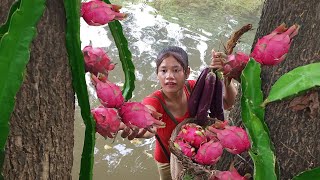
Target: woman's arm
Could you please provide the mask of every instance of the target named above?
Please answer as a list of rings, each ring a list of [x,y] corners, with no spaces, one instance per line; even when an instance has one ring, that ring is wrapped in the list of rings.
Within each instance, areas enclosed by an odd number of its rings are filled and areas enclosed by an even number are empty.
[[[224,109],[228,110],[229,109],[234,105],[237,93],[237,89],[232,81],[229,84],[225,78],[223,85],[224,83],[224,94],[223,101]],[[215,69],[222,70],[223,68],[224,62],[226,62],[227,55],[222,52],[215,52],[213,49],[212,54],[212,60],[210,66],[210,67]]]
[[[235,83],[231,81],[230,83],[226,82],[226,80],[224,81],[225,91],[223,99],[224,109],[229,110],[234,105],[236,97],[238,92],[236,86],[235,88]]]

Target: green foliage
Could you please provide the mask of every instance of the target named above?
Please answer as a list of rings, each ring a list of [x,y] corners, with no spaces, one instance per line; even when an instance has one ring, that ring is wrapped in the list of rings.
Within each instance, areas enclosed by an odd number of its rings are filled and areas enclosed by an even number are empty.
[[[269,131],[264,121],[264,115],[265,111],[260,105],[262,102],[263,97],[261,89],[261,81],[260,77],[261,71],[260,65],[251,58],[247,65],[243,71],[241,75],[241,85],[242,89],[241,106],[241,112],[242,120],[248,133],[251,140],[251,149],[248,151],[254,163],[254,171],[253,178],[255,179],[264,180],[262,179],[270,180],[277,179],[276,166],[276,159],[273,150],[273,145],[269,136]]]
[[[128,46],[128,42],[123,33],[123,30],[121,25],[119,21],[115,21],[108,23],[108,25],[114,39],[116,45],[118,49],[120,60],[122,64],[123,71],[125,74],[125,81],[122,93],[125,99],[128,100],[132,97],[132,93],[135,87],[134,80],[135,82],[135,69],[134,65],[132,61],[132,55],[130,51]],[[111,4],[109,0],[104,0],[105,3]]]
[[[320,179],[320,167],[319,167],[306,171],[303,172],[294,177],[292,180],[313,180]]]
[[[18,0],[14,2],[11,7],[6,21],[5,23],[1,25],[0,30],[0,41],[3,36],[8,30],[10,24],[10,20],[12,16],[13,13],[19,8],[21,1],[22,0]]]
[[[320,63],[313,63],[307,65],[298,67],[280,77],[271,88],[270,92],[266,100],[264,101],[263,106],[270,102],[276,101],[279,100],[296,95],[311,88],[318,86],[320,86],[320,75],[319,71],[320,67]]]
[[[183,178],[183,180],[193,180],[194,178],[195,177],[190,174],[185,174]]]
[[[79,105],[81,109],[81,113],[84,123],[86,127],[85,132],[85,137],[82,155],[80,172],[79,179],[88,180],[92,180],[92,175],[94,160],[95,132],[95,122],[91,115],[90,106],[87,88],[85,79],[84,60],[83,55],[81,50],[80,35],[80,7],[81,3],[80,0],[65,0],[64,4],[66,12],[67,23],[66,36],[66,41],[67,49],[69,57],[69,61],[72,73],[73,83],[73,87],[76,93]]]
[[[20,8],[18,9],[12,6],[11,11],[16,10],[11,16],[9,26],[9,28],[4,28],[9,24],[7,23],[1,27],[8,30],[1,39],[0,44],[0,106],[1,108],[0,115],[0,172],[2,172],[3,159],[4,155],[4,149],[9,131],[9,127],[8,123],[14,107],[16,94],[20,88],[23,81],[24,73],[25,69],[30,57],[30,45],[36,33],[36,26],[45,9],[45,0],[35,0],[31,1],[21,1]],[[0,174],[0,179],[4,178]]]

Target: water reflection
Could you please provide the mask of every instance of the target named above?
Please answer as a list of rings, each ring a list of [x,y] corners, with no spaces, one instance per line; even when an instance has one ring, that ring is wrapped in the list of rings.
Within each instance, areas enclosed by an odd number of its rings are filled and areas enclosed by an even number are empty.
[[[222,42],[225,42],[232,32],[244,25],[250,23],[257,27],[258,19],[258,15],[249,15],[245,13],[240,16],[232,14],[226,14],[225,8],[209,6],[212,9],[202,9],[198,7],[184,6],[178,3],[173,5],[173,9],[178,7],[179,11],[173,11],[169,9],[154,8],[143,3],[130,3],[124,4],[122,0],[113,2],[123,5],[122,11],[129,14],[128,18],[122,22],[124,33],[128,40],[129,46],[132,53],[132,59],[135,65],[136,85],[132,100],[138,101],[158,88],[158,84],[155,73],[155,64],[154,60],[161,49],[169,45],[176,45],[182,47],[188,52],[191,69],[190,79],[195,79],[203,68],[209,63],[211,54],[211,49],[223,50]],[[93,180],[108,179],[122,179],[129,178],[133,180],[137,179],[158,179],[157,170],[153,158],[154,139],[140,140],[135,140],[131,141],[117,137],[114,139],[105,139],[97,133],[96,138],[94,173]],[[122,86],[124,77],[118,55],[117,49],[107,26],[94,27],[88,26],[81,18],[81,34],[82,48],[91,42],[94,47],[104,47],[107,51],[111,59],[118,64],[115,70],[110,73],[110,80]],[[76,106],[74,162],[73,171],[73,179],[78,179],[84,135],[84,125],[80,113],[80,108]],[[240,51],[249,52],[254,37],[255,31],[251,31],[243,36],[240,43],[235,50]],[[96,96],[95,90],[89,80],[89,76],[87,73],[86,77],[91,107],[97,107],[99,103]],[[198,12],[196,17],[194,11]]]

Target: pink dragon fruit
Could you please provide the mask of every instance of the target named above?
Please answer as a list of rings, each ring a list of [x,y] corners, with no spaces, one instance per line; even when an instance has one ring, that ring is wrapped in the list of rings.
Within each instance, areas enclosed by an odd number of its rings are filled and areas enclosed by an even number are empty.
[[[94,48],[90,45],[88,46],[86,46],[82,51],[84,55],[85,64],[85,68],[86,72],[90,72],[97,76],[99,72],[100,73],[104,74],[107,78],[108,75],[108,72],[114,69],[115,65],[116,64],[112,63],[110,59],[107,55],[105,51],[101,48]]]
[[[242,52],[237,52],[237,53],[230,55],[228,55],[227,61],[224,63],[223,72],[225,78],[227,78],[228,82],[230,82],[232,78],[240,82],[240,76],[242,71],[246,65],[249,60],[249,56]]]
[[[213,140],[215,141],[219,141],[218,137],[217,139],[217,134],[211,129],[225,129],[226,126],[230,126],[228,125],[229,121],[227,120],[222,121],[217,119],[216,119],[214,123],[209,126],[208,125],[205,129],[205,136],[207,137],[207,141]]]
[[[126,18],[126,14],[118,12],[121,7],[122,6],[116,5],[108,4],[103,1],[99,0],[92,0],[90,1],[81,3],[81,15],[88,25],[95,26],[104,25],[114,20],[122,20]]]
[[[177,138],[183,139],[183,140],[187,142],[192,146],[196,148],[199,148],[201,144],[207,142],[207,137],[206,139],[205,133],[202,127],[194,123],[187,123],[181,127],[181,131],[178,133]]]
[[[233,154],[239,154],[249,149],[250,147],[250,142],[246,131],[243,129],[239,127],[233,126],[226,126],[225,129],[221,130],[213,128],[209,129],[216,133],[219,140],[223,147],[229,152]]]
[[[212,140],[215,141],[219,141],[215,132],[214,134],[213,132],[208,130],[209,129],[205,129],[204,132],[205,136],[207,140],[208,141]]]
[[[188,157],[193,158],[196,153],[196,149],[193,147],[188,143],[180,139],[177,139],[176,141],[175,139],[174,146],[177,148],[182,151],[182,153]]]
[[[97,95],[101,103],[104,107],[111,108],[119,108],[124,102],[124,98],[120,89],[120,87],[109,81],[103,82],[99,80],[96,76],[92,74],[91,76],[93,84],[95,85]]]
[[[223,152],[223,148],[219,141],[217,142],[216,142],[212,140],[210,141],[205,143],[201,145],[196,154],[194,160],[198,163],[204,165],[214,165],[220,158]]]
[[[151,132],[150,128],[159,121],[152,117],[151,112],[145,105],[140,102],[126,102],[120,107],[119,112],[119,114],[124,124],[131,128],[136,128],[134,127],[149,129]]]
[[[254,48],[252,53],[249,55],[252,57],[258,62],[264,65],[276,65],[283,61],[285,58],[287,53],[288,53],[292,40],[293,37],[298,34],[299,25],[294,25],[292,26],[288,29],[284,23],[283,23],[268,35],[265,36],[260,39],[259,39]]]
[[[215,175],[214,176],[209,179],[211,180],[245,180],[249,179],[245,176],[241,176],[235,168],[234,167],[229,171],[217,171]]]
[[[120,119],[116,110],[112,108],[105,108],[101,106],[102,107],[95,108],[91,110],[91,112],[96,122],[96,131],[101,135],[106,138],[109,137],[109,138],[113,138],[115,133],[117,133],[120,127],[121,120]]]
[[[216,120],[213,124],[207,127],[208,128],[210,128],[223,129],[227,126],[229,126],[229,121],[227,120],[222,121],[220,120]]]

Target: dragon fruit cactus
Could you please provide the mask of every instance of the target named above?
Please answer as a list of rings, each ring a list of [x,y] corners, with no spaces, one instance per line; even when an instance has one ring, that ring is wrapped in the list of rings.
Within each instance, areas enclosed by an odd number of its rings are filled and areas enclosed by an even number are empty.
[[[230,170],[231,171],[217,171],[215,175],[209,179],[212,180],[246,180],[249,178],[245,176],[241,176],[238,172],[233,166]]]
[[[245,67],[246,65],[249,60],[249,56],[246,54],[242,52],[236,52],[235,54],[229,55],[228,54],[227,60],[224,64],[223,69],[223,73],[225,78],[227,78],[228,82],[230,82],[232,78],[240,82],[240,76],[242,71]]]
[[[201,145],[197,152],[197,153],[194,158],[195,161],[200,164],[205,165],[214,165],[220,158],[223,152],[223,148],[219,141],[216,142],[212,140],[210,141],[205,143]]]
[[[90,72],[97,76],[99,72],[100,73],[104,74],[107,77],[109,71],[113,70],[115,66],[115,64],[111,62],[110,58],[107,55],[105,51],[101,48],[95,48],[90,45],[83,48],[85,49],[82,50],[84,57],[85,64],[85,68],[86,72]]]
[[[92,74],[91,76],[93,84],[95,85],[97,95],[101,103],[104,107],[111,108],[119,108],[124,102],[124,98],[121,91],[120,87],[109,81],[103,82],[96,77],[96,76]]]
[[[131,128],[135,128],[135,127],[148,129],[151,131],[150,127],[151,128],[158,120],[157,120],[152,116],[150,111],[145,105],[140,102],[126,102],[120,107],[119,112],[119,114],[124,124]]]
[[[200,126],[194,123],[187,123],[181,127],[181,129],[176,138],[179,138],[187,142],[192,146],[196,148],[199,148],[201,144],[207,142],[207,138],[206,138],[204,129]]]
[[[268,35],[265,36],[260,39],[259,39],[254,48],[253,51],[250,55],[252,57],[258,62],[264,65],[276,65],[283,61],[285,58],[287,53],[288,53],[292,40],[293,37],[298,34],[299,25],[294,25],[292,26],[288,29],[285,24],[282,24],[279,26],[273,31]]]
[[[121,6],[117,5],[108,4],[103,1],[99,0],[92,0],[90,1],[81,3],[81,15],[88,25],[95,26],[104,25],[114,20],[122,20],[126,18],[126,14],[118,12],[120,8],[121,10]]]
[[[101,135],[106,138],[109,137],[109,138],[113,138],[115,133],[117,133],[119,129],[121,121],[116,110],[116,109],[111,108],[107,108],[100,106],[102,107],[95,108],[91,110],[91,112],[96,122],[96,131]]]
[[[190,158],[193,158],[194,157],[196,153],[196,149],[193,147],[188,143],[180,139],[176,139],[178,140],[175,140],[174,145],[177,149],[181,150],[183,154]]]
[[[233,154],[239,154],[243,152],[248,150],[250,147],[250,142],[246,131],[240,127],[232,126],[226,126],[223,130],[212,128],[210,130],[216,133],[219,140],[223,147],[229,152]]]

